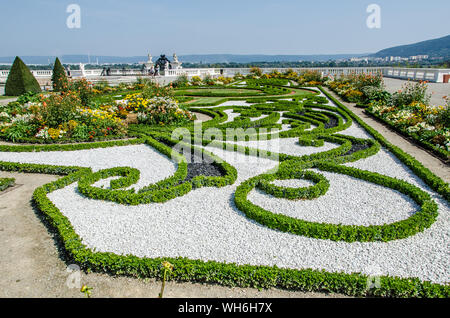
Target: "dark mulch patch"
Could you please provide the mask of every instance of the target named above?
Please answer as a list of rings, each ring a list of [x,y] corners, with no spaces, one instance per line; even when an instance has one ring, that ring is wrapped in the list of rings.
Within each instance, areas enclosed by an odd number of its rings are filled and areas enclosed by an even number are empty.
[[[369,145],[364,143],[365,144],[356,143],[352,143],[351,149],[341,156],[343,156],[350,155],[358,151],[367,149],[368,147],[369,149]]]
[[[194,177],[202,175],[205,176],[223,176],[224,174],[219,167],[214,164],[215,163],[204,162],[201,157],[196,154],[191,154],[191,161],[187,165],[187,175],[184,181],[191,181]]]
[[[338,126],[338,121],[335,117],[329,116],[329,120],[326,124],[325,122],[324,128],[326,129],[331,128]]]
[[[187,174],[186,178],[182,181],[180,183],[186,182],[192,180],[194,177],[202,175],[205,176],[224,176],[223,172],[218,166],[213,163],[203,161],[201,157],[201,153],[196,153],[194,150],[191,154],[190,162],[188,162],[187,167]],[[172,148],[172,144],[165,140],[160,138],[156,138],[158,141],[163,143]],[[209,157],[204,158],[208,159]]]

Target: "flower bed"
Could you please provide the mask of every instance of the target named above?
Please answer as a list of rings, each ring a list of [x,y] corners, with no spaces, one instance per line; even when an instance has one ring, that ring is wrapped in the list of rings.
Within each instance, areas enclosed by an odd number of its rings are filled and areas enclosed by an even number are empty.
[[[415,102],[402,107],[395,107],[388,105],[381,105],[378,103],[372,103],[365,111],[392,127],[404,135],[412,138],[417,142],[433,152],[444,160],[450,160],[450,100],[448,100],[446,106],[439,106],[437,107],[429,106],[423,103]]]
[[[0,115],[0,138],[14,142],[43,142],[50,143],[54,142],[83,141],[99,140],[111,138],[120,138],[125,137],[127,133],[125,124],[119,116],[120,112],[117,108],[109,107],[93,108],[83,105],[81,100],[77,93],[70,92],[65,93],[52,93],[46,96],[42,95],[36,95],[26,102],[21,103],[21,101],[13,102],[2,108]]]
[[[339,95],[348,101],[363,104],[367,112],[404,135],[410,137],[419,144],[430,150],[436,155],[444,160],[448,161],[450,157],[450,99],[445,99],[445,105],[435,106],[429,105],[426,82],[408,83],[404,85],[402,89],[393,94],[384,91],[381,76],[361,75],[358,76],[353,75],[325,82],[326,84]]]
[[[61,143],[95,141],[124,138],[128,136],[127,118],[130,113],[135,113],[139,123],[150,125],[178,125],[185,124],[193,120],[193,114],[179,106],[173,95],[172,87],[163,87],[151,82],[138,82],[132,85],[122,86],[112,89],[107,85],[94,86],[85,80],[65,82],[61,92],[56,92],[45,95],[25,94],[1,109],[0,116],[0,138],[11,142],[32,143]],[[125,103],[116,100],[109,95],[101,96],[116,91],[123,95],[124,89],[135,89],[141,88],[140,92],[125,95]]]
[[[144,98],[140,93],[125,96],[126,101],[125,108],[128,111],[137,113],[138,122],[142,124],[155,125],[177,125],[186,124],[193,120],[193,115],[188,111],[180,107],[177,101],[168,97],[155,97],[148,99]]]

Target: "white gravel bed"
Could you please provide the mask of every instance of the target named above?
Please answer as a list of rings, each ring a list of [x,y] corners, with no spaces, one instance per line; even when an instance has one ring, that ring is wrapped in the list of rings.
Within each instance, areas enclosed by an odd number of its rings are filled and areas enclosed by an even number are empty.
[[[213,106],[206,106],[201,108],[210,108],[226,106],[250,106],[253,104],[249,103],[248,103],[244,100],[237,100],[233,101],[227,101],[221,104]]]
[[[223,124],[234,121],[234,119],[240,116],[240,113],[238,112],[233,112],[233,109],[227,109],[223,111],[228,115],[228,119],[221,124]],[[251,118],[249,119],[252,121],[258,120],[264,118],[268,116],[269,115],[262,115],[262,116]]]
[[[53,165],[90,167],[94,171],[116,167],[131,167],[140,170],[140,180],[132,187],[138,189],[166,178],[174,174],[178,165],[146,144],[115,147],[91,149],[87,150],[65,151],[35,152],[0,152],[0,161],[8,161],[24,163],[46,164]],[[102,180],[96,185],[99,186],[110,183]]]
[[[421,188],[422,189],[433,195],[437,198],[441,198],[441,196],[437,194],[432,190],[419,178],[415,175],[413,171],[406,166],[388,150],[386,148],[382,147],[378,153],[370,157],[358,160],[359,161],[344,164],[344,165],[379,173],[385,175],[403,180]]]
[[[270,183],[277,186],[282,187],[297,188],[302,187],[306,187],[313,186],[315,183],[313,181],[304,179],[287,179],[285,180],[275,180],[271,182]]]
[[[234,114],[233,109],[227,109],[223,111],[227,114],[228,117],[227,120],[222,123],[223,124],[234,121],[234,119],[240,116],[240,113],[235,113]]]
[[[289,124],[282,124],[281,126],[283,127],[279,130],[277,131],[281,132],[286,131],[292,129],[291,125]]]
[[[322,93],[321,92],[321,91],[315,87],[314,86],[312,87],[302,87],[304,88],[318,92]]]
[[[238,171],[238,181],[233,185],[222,188],[201,188],[162,204],[148,204],[136,206],[128,206],[88,199],[77,194],[73,185],[52,193],[48,196],[62,212],[68,217],[85,244],[99,251],[106,251],[121,254],[131,254],[141,257],[187,257],[191,259],[212,260],[229,263],[263,265],[277,265],[278,267],[299,269],[310,268],[335,272],[360,272],[371,275],[377,274],[406,277],[414,277],[439,283],[449,282],[450,263],[449,258],[449,212],[441,207],[439,219],[429,229],[410,238],[388,242],[364,243],[351,243],[314,239],[272,230],[246,218],[233,204],[233,193],[239,183],[274,166],[276,162],[260,159],[259,165],[249,164],[242,154],[237,154],[240,158],[232,163]],[[211,148],[214,153],[223,156],[223,150]],[[387,208],[394,202],[389,201],[379,203]],[[375,164],[385,165],[391,162],[382,162],[379,157]],[[373,272],[376,267],[377,273]]]
[[[313,169],[311,170],[321,174],[329,181],[330,185],[327,193],[315,199],[309,200],[290,200],[282,198],[277,198],[257,189],[250,192],[248,199],[253,203],[269,211],[312,222],[352,225],[380,225],[394,222],[406,219],[415,213],[420,207],[409,197],[391,189],[345,175],[321,171]]]
[[[335,134],[340,134],[344,135],[351,136],[358,138],[367,139],[374,139],[368,132],[357,123],[354,121],[353,121],[350,127],[344,130],[340,131],[339,131]]]

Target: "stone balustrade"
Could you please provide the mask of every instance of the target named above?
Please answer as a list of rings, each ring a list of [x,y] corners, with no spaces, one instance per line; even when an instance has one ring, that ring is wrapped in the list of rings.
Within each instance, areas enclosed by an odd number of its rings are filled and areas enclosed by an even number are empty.
[[[320,72],[323,76],[330,75],[334,76],[354,74],[373,74],[380,73],[387,77],[402,79],[421,80],[441,83],[448,79],[450,73],[450,69],[416,68],[380,67],[319,67],[315,68],[262,68],[263,73],[269,73],[275,70],[280,72],[284,72],[289,69],[299,73],[312,70]],[[250,68],[200,68],[196,69],[184,68],[182,69],[174,69],[166,70],[163,77],[176,77],[182,75],[186,75],[189,77],[198,76],[203,78],[207,75],[216,77],[220,75],[227,76],[233,76],[238,73],[246,75],[250,73]],[[94,78],[101,76],[103,69],[88,69],[83,72],[80,70],[71,70],[72,77],[79,77]],[[143,76],[142,71],[137,69],[111,69],[110,76],[118,77],[123,76]],[[32,70],[33,75],[38,79],[47,79],[51,78],[52,70]],[[0,70],[0,83],[5,83],[10,70]]]
[[[450,75],[450,69],[443,69],[421,68],[412,69],[410,68],[387,68],[383,73],[384,76],[389,77],[401,79],[408,79],[442,83],[444,80],[444,75]]]

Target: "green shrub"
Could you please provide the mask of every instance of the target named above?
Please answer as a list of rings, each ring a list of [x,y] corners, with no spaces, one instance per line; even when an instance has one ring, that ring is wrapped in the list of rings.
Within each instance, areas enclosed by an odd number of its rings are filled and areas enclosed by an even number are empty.
[[[13,186],[15,182],[15,179],[13,178],[0,178],[0,191],[4,191],[5,190],[9,187]]]
[[[261,75],[262,77],[262,70],[258,67],[251,67],[250,72],[251,75],[260,77]]]
[[[56,91],[65,91],[68,87],[68,82],[66,74],[64,68],[61,63],[58,57],[56,57],[56,58],[53,70],[52,79],[53,90]]]
[[[10,71],[5,87],[5,95],[10,96],[19,96],[28,92],[37,93],[42,91],[39,84],[33,75],[23,61],[18,57],[16,57]]]
[[[76,92],[80,99],[83,106],[87,106],[91,100],[92,94],[93,96],[92,87],[92,83],[87,81],[85,78],[83,78],[79,80],[71,80],[69,83],[69,91],[74,92]]]
[[[183,74],[179,76],[178,76],[175,81],[172,82],[172,86],[175,88],[180,87],[185,87],[189,83],[189,79],[188,79],[187,75]]]
[[[402,89],[392,95],[392,105],[397,107],[401,107],[409,105],[415,102],[418,103],[422,103],[428,105],[431,95],[427,94],[427,86],[426,82],[421,81],[419,82],[408,82],[403,85]]]
[[[90,134],[90,129],[87,125],[83,123],[84,124],[80,124],[75,127],[72,134],[72,137],[79,140],[85,140],[89,138]]]
[[[50,94],[49,96],[42,100],[42,104],[31,107],[33,113],[36,119],[40,122],[45,123],[45,125],[51,128],[56,128],[63,123],[67,122],[76,118],[77,114],[77,108],[81,106],[81,102],[79,98],[74,94],[65,94],[61,95],[57,94]]]
[[[20,139],[28,136],[28,132],[32,129],[30,125],[30,123],[20,120],[15,122],[15,124],[10,127],[7,132],[7,138],[10,140],[14,142]]]
[[[29,102],[38,102],[40,98],[38,94],[30,91],[19,96],[15,101],[21,105],[22,105]]]
[[[391,94],[381,88],[379,88],[371,86],[365,86],[361,88],[362,93],[364,94],[364,98],[366,99],[366,103],[368,103],[372,101],[379,101],[385,103],[389,102],[391,98]]]

